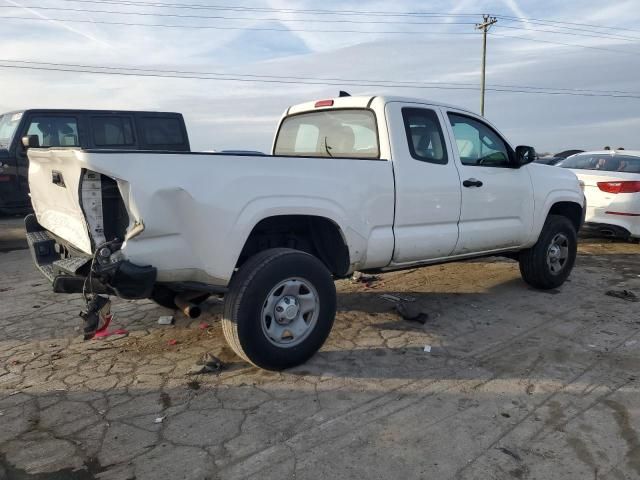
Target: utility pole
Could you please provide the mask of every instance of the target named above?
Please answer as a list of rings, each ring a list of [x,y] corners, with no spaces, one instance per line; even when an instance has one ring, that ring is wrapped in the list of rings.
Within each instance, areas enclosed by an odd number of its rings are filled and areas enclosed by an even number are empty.
[[[497,18],[486,14],[483,17],[483,22],[479,24],[476,24],[475,28],[483,31],[483,52],[482,61],[481,84],[481,101],[480,105],[481,115],[484,116],[485,94],[485,81],[486,59],[487,32],[491,26],[497,22]]]

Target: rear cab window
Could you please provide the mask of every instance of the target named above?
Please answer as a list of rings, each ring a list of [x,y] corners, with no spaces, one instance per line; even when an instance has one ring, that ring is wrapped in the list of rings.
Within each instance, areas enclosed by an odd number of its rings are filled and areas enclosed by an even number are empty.
[[[329,157],[364,159],[378,159],[380,155],[379,141],[375,115],[370,109],[332,109],[319,111],[306,112],[289,116],[282,121],[277,136],[274,149],[274,155],[289,156]]]

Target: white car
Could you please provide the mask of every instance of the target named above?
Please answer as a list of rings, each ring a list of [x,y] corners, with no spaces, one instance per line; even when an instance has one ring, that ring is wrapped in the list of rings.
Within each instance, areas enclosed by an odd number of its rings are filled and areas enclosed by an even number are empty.
[[[640,151],[618,150],[605,150],[586,152],[571,156],[556,165],[568,169],[575,173],[584,186],[584,190],[587,201],[586,226],[594,229],[607,236],[611,236],[636,239],[640,238]]]
[[[570,171],[532,164],[536,151],[523,145],[514,149],[495,127],[480,116],[459,108],[413,98],[369,96],[326,99],[289,107],[279,123],[271,155],[232,155],[221,153],[181,153],[69,148],[29,149],[29,179],[35,216],[26,217],[27,235],[36,264],[52,282],[55,292],[94,292],[130,298],[151,298],[162,305],[197,311],[196,303],[211,293],[224,294],[223,331],[232,348],[244,359],[265,369],[282,369],[300,364],[316,352],[329,334],[336,312],[336,290],[332,279],[348,276],[354,271],[387,271],[497,254],[519,259],[522,276],[532,286],[544,289],[557,288],[569,277],[576,255],[576,233],[583,221],[584,197],[577,178]],[[85,330],[90,335],[95,327],[96,312],[104,311],[106,302],[91,296]]]

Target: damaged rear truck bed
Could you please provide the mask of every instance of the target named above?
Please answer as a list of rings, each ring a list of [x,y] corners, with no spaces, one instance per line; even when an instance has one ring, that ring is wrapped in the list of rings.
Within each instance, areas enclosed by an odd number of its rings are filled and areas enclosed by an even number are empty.
[[[271,156],[137,151],[109,151],[74,148],[29,148],[29,180],[35,214],[26,218],[28,240],[36,263],[58,292],[91,294],[96,310],[96,294],[117,295],[124,298],[150,298],[167,307],[191,307],[212,294],[224,294],[223,331],[235,353],[260,368],[283,369],[303,363],[320,348],[331,330],[336,310],[336,291],[332,280],[358,271],[387,271],[497,254],[517,258],[525,281],[539,289],[560,287],[572,270],[576,253],[576,233],[583,222],[585,203],[577,178],[570,171],[531,163],[536,153],[528,146],[512,147],[491,123],[473,113],[457,108],[416,99],[375,96],[328,99],[290,107],[279,122]]]

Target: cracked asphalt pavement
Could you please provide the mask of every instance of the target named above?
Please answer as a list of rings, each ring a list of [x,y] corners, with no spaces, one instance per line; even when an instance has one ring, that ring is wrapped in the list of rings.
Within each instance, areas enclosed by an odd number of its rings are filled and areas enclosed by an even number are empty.
[[[242,362],[226,347],[220,327],[221,305],[215,298],[206,303],[203,316],[194,322],[177,313],[175,326],[158,326],[158,316],[171,313],[151,302],[113,300],[114,326],[130,333],[83,342],[78,314],[83,306],[80,295],[54,295],[32,265],[29,252],[16,244],[0,249],[0,479],[40,480],[67,479],[327,479],[437,478],[442,479],[640,479],[640,304],[605,295],[610,289],[640,292],[640,245],[586,238],[570,281],[557,291],[537,292],[522,283],[516,263],[503,259],[486,259],[386,274],[369,284],[338,281],[339,310],[333,332],[321,352],[303,366],[281,373],[261,371]],[[429,316],[424,324],[403,320],[382,293],[408,298]],[[224,361],[226,368],[219,372],[192,375],[194,365],[207,352]],[[0,219],[0,243],[15,241],[13,220]]]

